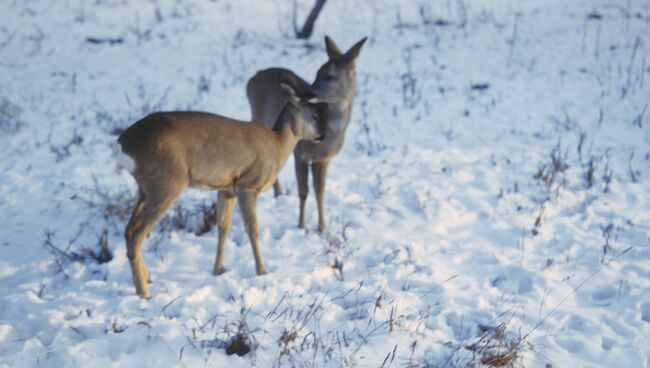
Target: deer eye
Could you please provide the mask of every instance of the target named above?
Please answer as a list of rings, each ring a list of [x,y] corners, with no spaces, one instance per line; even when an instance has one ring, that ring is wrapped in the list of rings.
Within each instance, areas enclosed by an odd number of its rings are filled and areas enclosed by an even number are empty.
[[[333,75],[327,75],[325,78],[326,81],[331,81],[337,78]]]

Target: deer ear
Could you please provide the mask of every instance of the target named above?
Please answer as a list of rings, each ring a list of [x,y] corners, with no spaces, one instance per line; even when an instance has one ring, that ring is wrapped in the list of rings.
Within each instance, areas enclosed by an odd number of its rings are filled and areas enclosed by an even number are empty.
[[[297,95],[295,90],[293,86],[287,83],[281,81],[280,86],[283,94],[287,101],[288,102],[295,107],[299,107],[299,104],[301,100]]]
[[[343,54],[334,42],[329,36],[325,36],[325,41],[327,56],[328,54],[329,59],[335,59],[341,57]]]
[[[355,60],[358,56],[362,47],[366,41],[368,37],[365,37],[359,41],[353,46],[344,54],[342,58],[348,62],[351,62]]]

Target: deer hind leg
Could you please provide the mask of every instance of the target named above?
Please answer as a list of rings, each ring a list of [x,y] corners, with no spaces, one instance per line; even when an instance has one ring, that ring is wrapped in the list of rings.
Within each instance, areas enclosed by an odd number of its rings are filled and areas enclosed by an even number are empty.
[[[126,227],[125,232],[125,237],[128,251],[128,246],[129,238],[131,238],[136,225],[135,224],[137,218],[138,218],[144,207],[145,201],[145,196],[143,192],[139,190],[137,201],[135,205],[130,219]],[[143,267],[144,271],[144,278],[147,283],[149,282],[149,278],[148,271]]]
[[[298,227],[304,229],[305,227],[305,206],[309,188],[308,187],[308,164],[300,159],[294,154],[295,172],[297,181],[298,191],[300,201],[299,218]]]
[[[327,169],[330,162],[315,162],[311,164],[312,171],[314,191],[316,196],[318,211],[319,220],[318,231],[321,232],[325,229],[324,199],[325,188]]]
[[[256,265],[256,270],[258,275],[264,275],[266,272],[258,241],[258,226],[256,212],[256,204],[258,193],[254,191],[243,190],[237,194],[239,205],[246,229],[250,239]]]
[[[231,226],[235,195],[228,191],[219,191],[217,203],[218,242],[217,254],[213,270],[213,275],[221,275],[224,271],[224,256],[223,258],[226,238]]]
[[[165,187],[155,191],[149,191],[143,190],[136,205],[132,216],[125,230],[125,237],[127,250],[127,254],[130,264],[133,278],[133,282],[138,296],[145,299],[149,299],[148,284],[148,272],[144,263],[141,251],[141,246],[143,241],[155,223],[159,220],[178,197],[184,188],[184,184],[175,186],[167,184]]]

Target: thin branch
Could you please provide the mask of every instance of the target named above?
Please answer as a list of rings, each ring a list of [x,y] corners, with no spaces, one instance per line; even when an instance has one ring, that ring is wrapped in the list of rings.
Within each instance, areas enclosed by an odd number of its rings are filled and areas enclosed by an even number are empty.
[[[302,39],[308,39],[312,34],[315,22],[326,1],[327,0],[316,0],[316,2],[303,26],[299,31],[296,23],[296,3],[294,0],[293,17],[294,29],[297,38]]]

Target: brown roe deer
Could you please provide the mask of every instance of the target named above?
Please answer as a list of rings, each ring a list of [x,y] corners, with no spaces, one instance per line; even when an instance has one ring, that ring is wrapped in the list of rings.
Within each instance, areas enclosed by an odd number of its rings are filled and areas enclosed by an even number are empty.
[[[257,195],[271,186],[289,155],[300,140],[317,141],[323,137],[324,130],[314,106],[306,101],[314,96],[299,92],[295,82],[287,78],[280,86],[286,101],[271,130],[256,122],[247,123],[212,114],[200,112],[160,112],[149,115],[130,126],[118,139],[122,152],[132,159],[132,174],[139,188],[139,197],[125,231],[126,246],[136,292],[141,298],[148,298],[148,272],[143,260],[141,249],[142,242],[155,224],[188,186],[220,190],[217,208],[219,239],[213,273],[218,275],[224,271],[223,256],[225,239],[230,227],[235,196],[239,203],[246,230],[251,242],[258,276],[266,273],[258,241],[258,226],[256,212]]]
[[[325,105],[321,118],[324,122],[325,132],[322,142],[304,141],[299,142],[294,151],[295,170],[300,201],[300,209],[298,227],[305,228],[304,211],[308,190],[308,173],[310,164],[313,177],[313,184],[317,202],[319,218],[318,230],[322,231],[325,227],[324,204],[324,194],[327,169],[331,160],[343,147],[345,132],[350,120],[356,81],[355,62],[367,38],[363,38],[343,54],[333,41],[326,35],[325,40],[326,49],[329,60],[318,70],[316,80],[310,85],[288,69],[272,68],[258,72],[247,84],[247,94],[252,113],[252,121],[261,121],[268,129],[272,128],[286,101],[280,90],[280,81],[284,78],[293,78],[298,81],[297,87],[302,91],[309,91],[316,96],[311,102],[319,102]],[[276,180],[274,186],[275,196],[282,194],[280,185]]]

